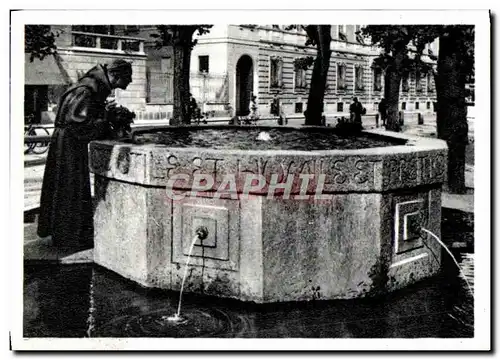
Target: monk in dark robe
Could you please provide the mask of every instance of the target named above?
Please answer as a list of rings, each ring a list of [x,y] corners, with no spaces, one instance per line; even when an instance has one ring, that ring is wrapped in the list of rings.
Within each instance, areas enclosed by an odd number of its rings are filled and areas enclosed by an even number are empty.
[[[45,167],[40,204],[40,212],[37,232],[40,237],[48,239],[48,243],[58,247],[84,249],[93,247],[93,210],[88,162],[88,145],[90,141],[109,137],[109,125],[106,119],[106,100],[114,88],[126,89],[132,80],[132,67],[130,63],[120,59],[108,65],[97,65],[90,70],[63,94],[60,100],[55,121],[55,129],[52,137]]]

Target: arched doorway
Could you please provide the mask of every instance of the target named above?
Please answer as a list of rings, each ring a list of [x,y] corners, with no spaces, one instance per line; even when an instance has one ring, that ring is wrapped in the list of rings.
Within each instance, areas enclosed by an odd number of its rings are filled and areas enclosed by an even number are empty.
[[[251,57],[247,55],[242,55],[238,61],[236,67],[236,115],[240,116],[244,116],[249,115],[250,111],[250,106],[251,98],[253,90],[253,63]]]

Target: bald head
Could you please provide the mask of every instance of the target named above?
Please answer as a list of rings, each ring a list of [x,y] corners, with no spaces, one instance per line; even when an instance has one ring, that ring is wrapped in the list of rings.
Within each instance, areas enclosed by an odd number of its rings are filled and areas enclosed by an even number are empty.
[[[116,59],[107,66],[108,73],[110,80],[111,84],[114,88],[118,88],[125,89],[132,81],[132,67],[131,63],[126,61],[122,59]]]
[[[131,74],[132,72],[132,67],[131,63],[126,61],[122,59],[116,59],[107,66],[108,70],[110,73],[119,75],[124,74]]]

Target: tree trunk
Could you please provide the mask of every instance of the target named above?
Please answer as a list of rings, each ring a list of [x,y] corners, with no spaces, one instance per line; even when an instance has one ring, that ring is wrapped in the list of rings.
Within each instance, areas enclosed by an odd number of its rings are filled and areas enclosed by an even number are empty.
[[[191,46],[185,46],[183,50],[184,50],[182,79],[183,89],[186,89],[183,93],[182,99],[183,119],[183,124],[191,124],[191,111],[189,110],[190,104],[190,73],[191,51]]]
[[[465,75],[461,70],[463,51],[462,37],[459,30],[451,30],[448,34],[444,35],[439,38],[439,50],[437,74],[436,89],[438,106],[437,113],[437,129],[438,137],[446,141],[449,149],[448,158],[448,184],[449,190],[453,193],[462,194],[466,192],[465,179],[465,148],[468,142],[468,131],[465,80]]]
[[[404,52],[394,53],[392,64],[386,68],[384,82],[384,94],[387,105],[387,112],[386,129],[392,131],[399,132],[401,128],[399,120],[399,97],[403,66]]]
[[[54,58],[56,64],[63,78],[66,85],[71,85],[74,83],[73,82],[68,72],[65,68],[61,56],[56,52],[57,53],[52,54]]]
[[[170,120],[170,125],[176,125],[189,124],[191,119],[189,117],[189,103],[190,81],[189,82],[191,48],[186,44],[173,45],[174,72],[173,81],[173,116]]]
[[[318,30],[317,45],[317,55],[314,64],[311,80],[311,84],[308,99],[305,123],[307,125],[322,126],[322,116],[324,104],[324,97],[327,80],[327,75],[330,63],[331,52],[330,48],[331,38],[331,25],[317,25]]]
[[[179,125],[183,123],[183,117],[182,96],[185,91],[182,77],[183,71],[183,61],[184,53],[183,46],[175,45],[177,46],[173,46],[173,107],[173,115],[170,121],[170,125]]]

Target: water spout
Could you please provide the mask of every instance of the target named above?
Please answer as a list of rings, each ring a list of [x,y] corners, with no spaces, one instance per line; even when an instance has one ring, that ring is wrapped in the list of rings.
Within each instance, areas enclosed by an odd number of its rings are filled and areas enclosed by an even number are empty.
[[[187,277],[187,273],[189,266],[191,255],[195,244],[198,240],[204,240],[208,235],[208,231],[206,227],[200,226],[196,231],[196,235],[193,237],[188,254],[188,257],[186,261],[183,278],[181,285],[181,288],[179,296],[178,308],[176,314],[167,318],[168,321],[180,323],[183,319],[180,317],[182,301],[182,297],[185,281]]]
[[[422,227],[421,230],[432,236],[448,253],[451,257],[458,268],[471,293],[471,294],[474,298],[474,293],[466,277],[457,261],[454,256],[446,245],[432,232]]]

